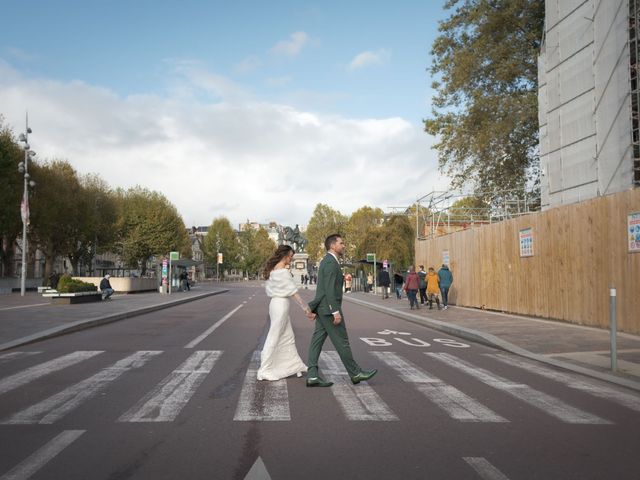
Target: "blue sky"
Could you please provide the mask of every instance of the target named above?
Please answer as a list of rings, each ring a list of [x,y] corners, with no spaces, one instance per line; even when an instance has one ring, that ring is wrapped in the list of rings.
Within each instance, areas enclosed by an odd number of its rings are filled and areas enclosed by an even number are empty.
[[[66,158],[82,173],[98,173],[114,187],[138,184],[164,192],[183,215],[186,223],[208,224],[218,215],[226,215],[235,223],[246,220],[305,223],[318,201],[348,213],[364,205],[385,207],[408,203],[447,182],[437,174],[436,155],[429,147],[434,141],[421,131],[421,120],[429,114],[429,49],[437,34],[437,21],[446,18],[440,1],[359,2],[305,1],[262,2],[136,1],[2,2],[3,19],[0,31],[0,113],[15,131],[23,130],[25,109],[29,111],[33,146],[42,158]]]

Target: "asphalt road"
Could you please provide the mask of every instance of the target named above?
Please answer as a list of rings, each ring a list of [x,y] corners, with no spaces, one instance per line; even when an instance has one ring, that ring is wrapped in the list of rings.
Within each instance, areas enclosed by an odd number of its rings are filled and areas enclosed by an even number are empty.
[[[463,341],[347,302],[345,316],[355,357],[363,368],[378,368],[380,373],[369,382],[352,386],[328,340],[320,363],[324,376],[337,383],[331,388],[305,388],[304,379],[292,378],[277,382],[256,382],[257,357],[268,328],[268,299],[261,288],[241,286],[224,294],[127,320],[59,337],[0,354],[0,479],[258,479],[610,479],[640,479],[640,394],[520,359],[493,349]],[[292,320],[301,357],[306,358],[312,325],[292,303]],[[313,292],[302,292],[309,300]]]

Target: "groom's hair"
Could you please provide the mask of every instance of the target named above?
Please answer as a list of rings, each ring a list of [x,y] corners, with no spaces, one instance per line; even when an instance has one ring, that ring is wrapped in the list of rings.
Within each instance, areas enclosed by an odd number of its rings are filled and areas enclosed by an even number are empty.
[[[331,248],[332,245],[336,242],[338,238],[342,238],[341,234],[336,233],[328,236],[325,240],[324,244],[327,251]]]

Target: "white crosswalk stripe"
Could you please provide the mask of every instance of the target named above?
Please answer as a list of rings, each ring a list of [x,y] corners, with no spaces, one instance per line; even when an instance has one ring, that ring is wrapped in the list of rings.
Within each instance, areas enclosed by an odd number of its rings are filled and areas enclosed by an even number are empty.
[[[117,362],[113,365],[102,370],[98,373],[16,414],[0,423],[5,424],[50,424],[55,422],[106,387],[110,383],[114,381],[127,371],[144,366],[148,360],[163,352],[160,351],[139,351]]]
[[[454,387],[445,383],[438,378],[426,372],[407,360],[393,352],[376,351],[371,353],[397,372],[402,380],[412,384],[430,400],[444,410],[451,418],[465,422],[489,422],[496,423],[509,421]]]
[[[26,480],[30,478],[51,460],[83,434],[86,430],[68,430],[61,433],[0,478],[0,480]]]
[[[257,373],[260,363],[260,351],[254,351],[248,368],[245,377],[236,411],[234,417],[234,421],[287,421],[291,420],[288,396],[287,384],[285,379],[274,381],[257,381]]]
[[[463,457],[463,460],[467,462],[478,474],[483,480],[509,480],[507,476],[506,476],[483,457]]]
[[[606,399],[612,401],[635,411],[640,411],[640,396],[635,395],[600,384],[592,383],[585,381],[574,375],[554,370],[537,363],[516,356],[503,354],[493,354],[489,356],[509,365],[524,369],[528,371],[544,377],[561,383],[568,387],[582,391],[597,397]]]
[[[321,370],[327,380],[334,382],[331,391],[339,403],[347,419],[355,421],[395,421],[399,419],[379,396],[372,387],[364,383],[353,385],[345,372],[337,352],[333,351],[328,351],[321,354],[320,363]]]
[[[562,401],[543,392],[536,390],[525,384],[516,383],[497,375],[448,353],[425,353],[426,355],[461,371],[496,389],[503,391],[516,398],[557,418],[566,423],[581,424],[612,424],[609,421],[569,405]]]
[[[20,351],[16,352],[12,352],[3,354],[0,354],[0,364],[2,364],[18,359],[39,354],[43,352],[37,351]]]
[[[166,422],[173,421],[190,399],[205,378],[209,374],[222,352],[218,351],[198,351],[193,354],[181,365],[168,376],[154,389],[131,409],[119,418],[119,422]]]
[[[31,382],[46,375],[63,369],[88,359],[99,354],[103,353],[103,351],[77,351],[40,364],[22,371],[4,379],[0,380],[0,394],[2,394]]]

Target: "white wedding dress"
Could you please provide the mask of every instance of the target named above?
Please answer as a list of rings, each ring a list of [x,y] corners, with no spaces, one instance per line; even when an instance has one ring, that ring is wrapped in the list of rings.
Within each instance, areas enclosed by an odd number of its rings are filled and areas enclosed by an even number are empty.
[[[283,268],[271,271],[270,276],[266,283],[266,293],[271,299],[269,307],[270,327],[261,354],[261,364],[257,374],[257,380],[277,380],[307,371],[307,367],[300,358],[295,345],[295,338],[289,315],[290,297],[297,292],[297,287],[288,269]]]

